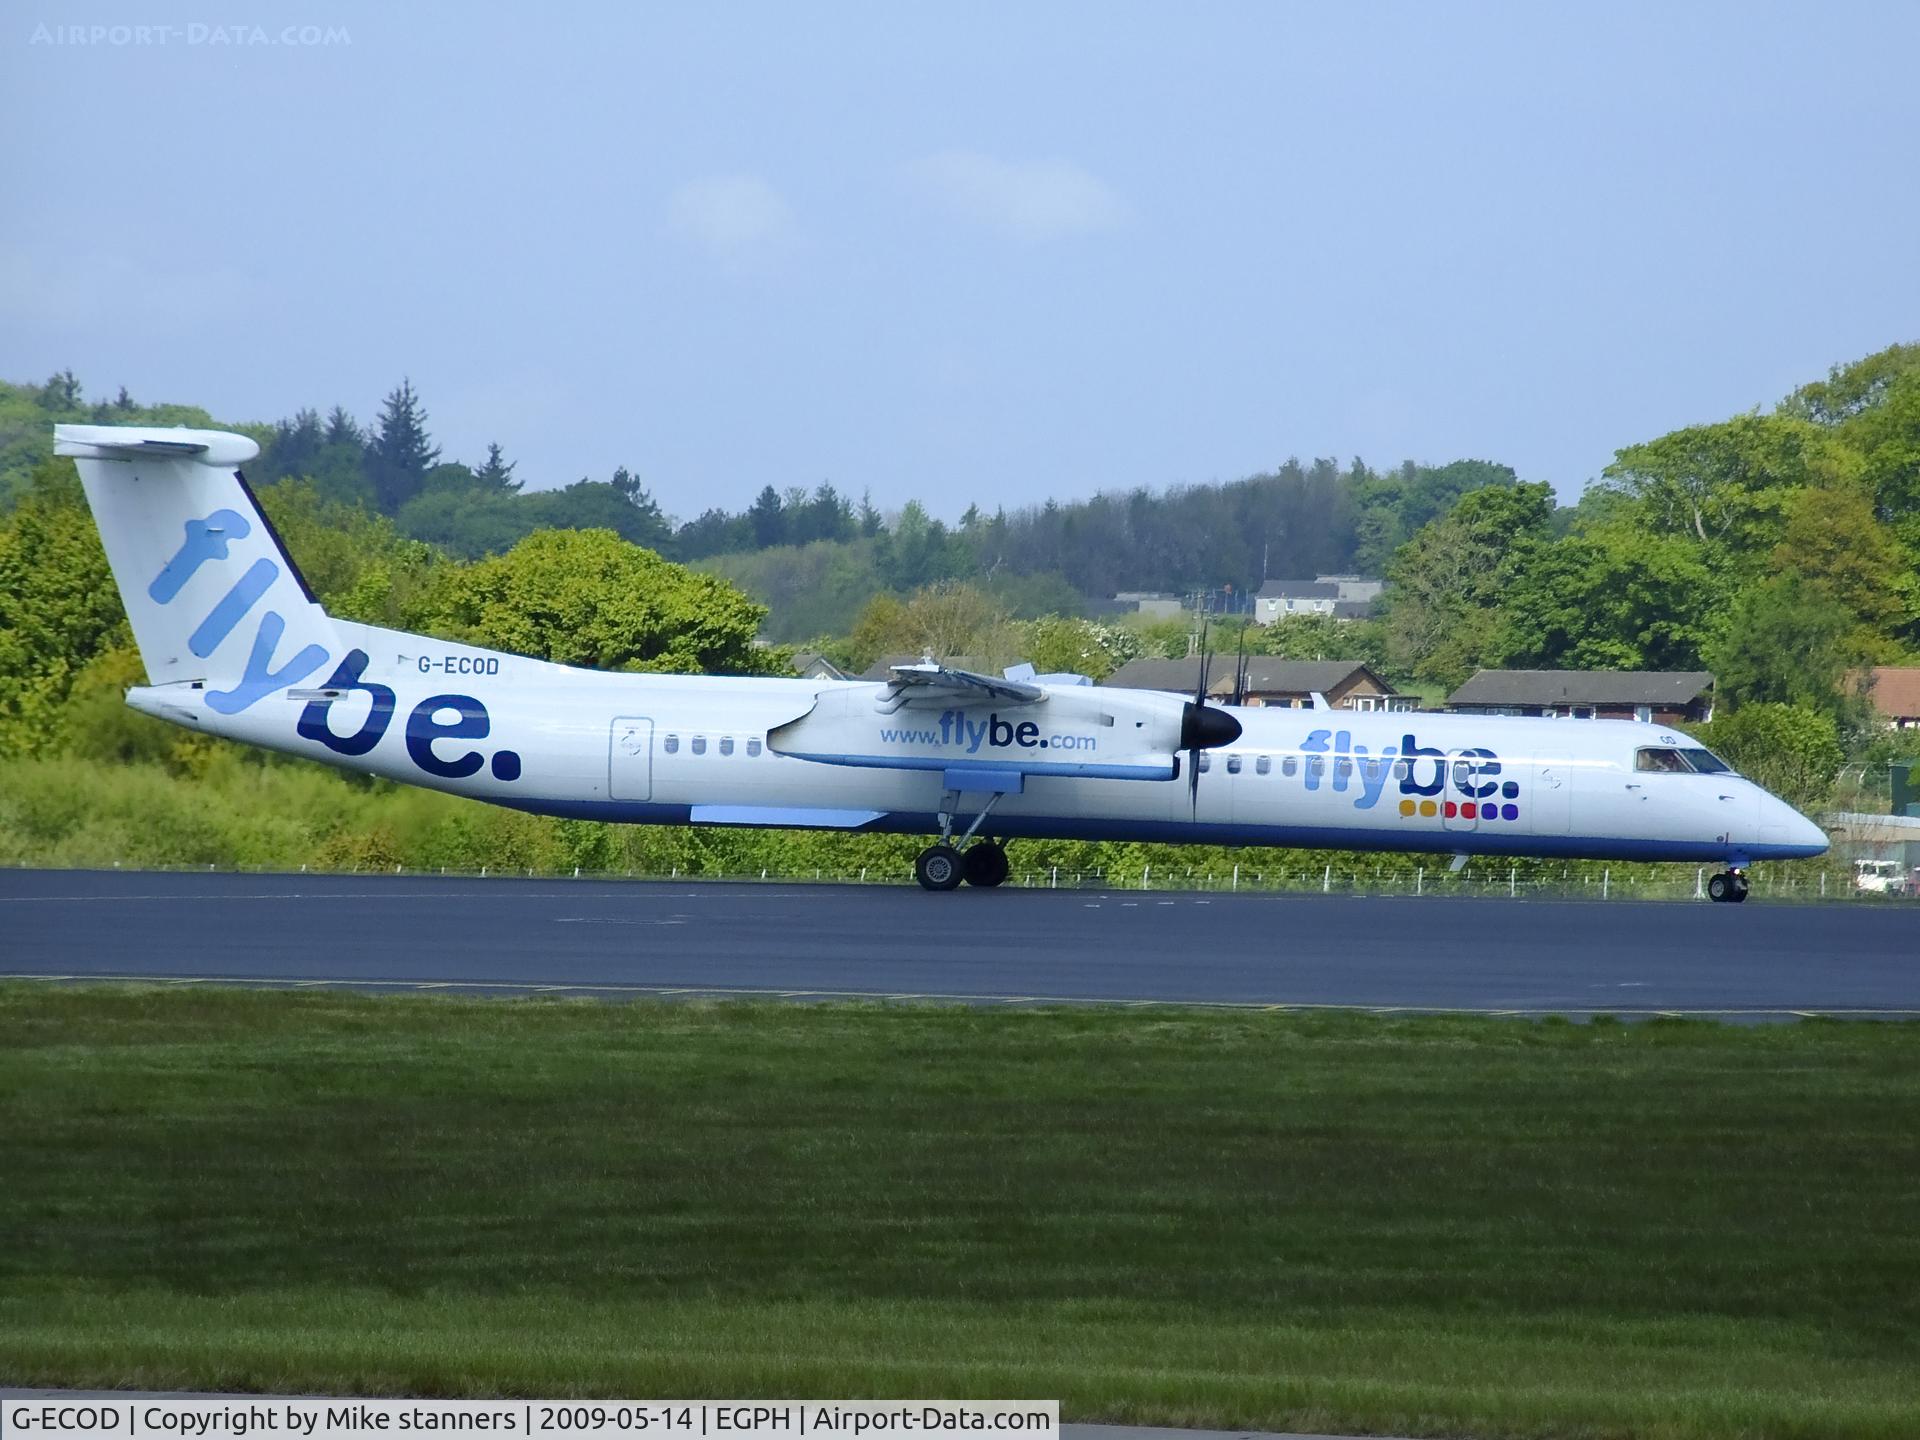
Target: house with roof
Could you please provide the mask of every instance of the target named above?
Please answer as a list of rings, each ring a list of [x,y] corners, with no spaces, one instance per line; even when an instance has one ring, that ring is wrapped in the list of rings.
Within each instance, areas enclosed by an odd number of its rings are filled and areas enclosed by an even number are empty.
[[[1899,729],[1920,728],[1920,667],[1879,666],[1871,668],[1866,677],[1865,696],[1884,723]]]
[[[1333,708],[1365,711],[1414,709],[1414,698],[1399,694],[1363,661],[1291,661],[1262,656],[1246,656],[1245,705],[1311,708],[1314,693],[1322,694]],[[1168,691],[1191,696],[1200,678],[1200,661],[1196,656],[1184,659],[1138,659],[1127,662],[1101,683],[1106,687]],[[1235,692],[1236,655],[1223,654],[1210,657],[1207,669],[1206,695],[1213,700],[1227,703]]]
[[[1455,712],[1523,716],[1623,719],[1673,725],[1705,722],[1713,718],[1714,676],[1709,672],[1613,672],[1556,670],[1481,670],[1448,697],[1445,708]]]
[[[1380,580],[1356,575],[1324,575],[1311,580],[1272,580],[1265,582],[1254,598],[1253,618],[1260,624],[1271,624],[1290,615],[1323,615],[1338,619],[1362,618],[1369,614],[1384,585]]]
[[[792,662],[794,673],[801,678],[819,680],[846,680],[850,677],[822,653],[811,651],[799,651],[794,654]]]

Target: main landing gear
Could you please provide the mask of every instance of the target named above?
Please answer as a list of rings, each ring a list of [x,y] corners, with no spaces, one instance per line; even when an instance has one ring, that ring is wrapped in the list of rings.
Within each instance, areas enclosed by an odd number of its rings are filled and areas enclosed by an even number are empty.
[[[1750,883],[1746,874],[1739,869],[1714,874],[1707,882],[1708,899],[1718,903],[1740,903],[1745,901],[1749,893]]]
[[[963,882],[981,889],[1001,885],[1010,875],[1010,865],[1002,842],[973,838],[1000,797],[994,793],[957,841],[951,838],[959,794],[949,791],[943,798],[940,841],[919,853],[914,864],[917,882],[928,891],[952,891]]]
[[[963,851],[944,843],[931,846],[921,852],[915,862],[916,879],[923,888],[932,891],[945,891],[957,888],[963,882],[978,888],[991,888],[1001,884],[1010,876],[1010,864],[1003,846],[996,841],[977,841]]]

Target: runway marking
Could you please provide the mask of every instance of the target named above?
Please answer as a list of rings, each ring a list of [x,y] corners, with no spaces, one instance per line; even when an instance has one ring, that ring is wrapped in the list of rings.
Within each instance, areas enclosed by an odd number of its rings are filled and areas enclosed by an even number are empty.
[[[554,918],[554,923],[602,924],[641,926],[678,926],[688,923],[685,918],[653,919],[622,917],[604,917],[564,916]]]
[[[1156,1007],[1278,1012],[1290,1010],[1345,1011],[1382,1015],[1452,1014],[1515,1017],[1538,1015],[1608,1015],[1683,1018],[1794,1016],[1800,1018],[1858,1017],[1863,1018],[1920,1017],[1920,1007],[1845,1007],[1810,1009],[1786,1005],[1769,1007],[1631,1008],[1591,1005],[1531,1008],[1483,1006],[1345,1003],[1317,1001],[1288,1002],[943,992],[904,992],[875,990],[586,983],[574,984],[464,980],[434,982],[386,978],[292,978],[212,976],[166,977],[132,974],[82,975],[12,972],[0,974],[0,981],[78,982],[187,985],[204,984],[288,989],[313,987],[378,988],[419,992],[451,990],[529,994],[553,992],[657,997],[702,996],[820,999],[854,999],[1012,1005],[1050,1004],[1145,1008]]]

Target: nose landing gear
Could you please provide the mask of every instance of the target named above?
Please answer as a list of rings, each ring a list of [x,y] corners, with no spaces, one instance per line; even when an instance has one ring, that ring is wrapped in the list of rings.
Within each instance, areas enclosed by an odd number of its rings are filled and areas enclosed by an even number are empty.
[[[1716,903],[1743,903],[1747,897],[1750,889],[1750,882],[1744,871],[1738,870],[1717,873],[1709,879],[1707,886],[1708,897]]]

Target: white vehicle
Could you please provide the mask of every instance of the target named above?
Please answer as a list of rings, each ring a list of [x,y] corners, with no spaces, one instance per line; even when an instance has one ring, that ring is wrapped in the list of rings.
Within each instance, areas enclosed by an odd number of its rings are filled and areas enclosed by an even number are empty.
[[[360,624],[324,613],[259,511],[238,467],[259,453],[246,437],[211,430],[57,425],[57,453],[75,458],[150,681],[126,696],[139,711],[223,737],[529,811],[634,823],[834,828],[937,836],[916,863],[927,890],[999,885],[1009,873],[1005,842],[1022,837],[1077,837],[1442,853],[1715,862],[1714,900],[1743,901],[1752,860],[1819,856],[1828,846],[1821,829],[1683,735],[1645,723],[1225,707],[1171,694],[1095,688],[1079,676],[983,676],[928,663],[897,667],[890,682],[607,674]]]
[[[1897,896],[1905,894],[1907,890],[1907,880],[1899,864],[1892,861],[1863,859],[1855,862],[1855,888],[1861,892]]]

